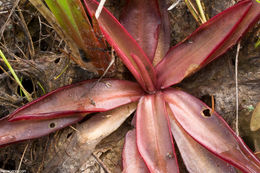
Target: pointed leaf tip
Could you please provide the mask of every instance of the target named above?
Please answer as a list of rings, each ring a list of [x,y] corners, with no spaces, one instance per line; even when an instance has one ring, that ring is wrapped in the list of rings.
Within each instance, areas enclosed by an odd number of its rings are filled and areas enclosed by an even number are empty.
[[[240,137],[238,137],[222,118],[216,112],[212,112],[211,108],[210,108],[202,102],[196,98],[180,90],[174,89],[167,89],[164,93],[164,100],[168,103],[171,110],[173,114],[177,121],[188,134],[195,140],[214,154],[245,172],[251,172],[256,173],[260,172],[260,162],[257,158],[248,148],[244,143]]]
[[[170,47],[170,23],[168,15],[168,9],[167,11],[168,5],[166,0],[159,0],[158,3],[161,19],[161,23],[159,27],[158,43],[157,44],[155,55],[153,60],[153,64],[154,66],[156,65],[164,58]]]
[[[165,88],[169,86],[177,83],[181,81],[186,77],[192,74],[201,68],[221,55],[237,42],[250,26],[258,21],[260,16],[260,4],[255,1],[245,0],[240,2],[234,6],[229,8],[211,19],[200,27],[181,43],[175,46],[168,52],[166,56],[156,67],[158,78],[158,87]]]
[[[126,8],[122,9],[122,14],[120,18],[120,22],[137,42],[147,55],[149,58],[152,63],[154,57],[156,46],[157,48],[158,36],[158,28],[160,23],[161,25],[161,18],[158,7],[157,0],[130,0],[132,1],[127,1]]]
[[[142,87],[144,87],[146,82],[145,79],[148,79],[142,76],[143,75],[141,71],[135,61],[132,57],[131,54],[135,54],[139,59],[139,61],[147,68],[145,68],[150,77],[153,82],[155,82],[156,77],[154,68],[151,62],[148,58],[144,51],[142,49],[127,31],[109,11],[105,8],[103,8],[103,9],[98,19],[97,19],[99,23],[101,30],[109,44],[114,48],[116,52],[122,60],[127,67],[131,72]],[[86,7],[88,11],[91,16],[94,15],[95,12],[98,6],[98,3],[94,0],[84,0]],[[147,87],[142,89],[148,91]]]
[[[12,143],[40,137],[46,135],[59,129],[63,128],[79,121],[83,119],[83,115],[85,114],[74,114],[73,116],[64,118],[48,120],[38,121],[24,121],[10,122],[6,119],[1,120],[0,123],[0,147]]]
[[[188,171],[191,172],[206,173],[210,172],[211,173],[235,173],[237,172],[235,168],[228,163],[217,157],[202,146],[198,143],[191,137],[190,137],[176,120],[173,114],[169,108],[168,106],[168,112],[170,120],[171,126],[171,130],[179,150],[182,158]]]
[[[85,81],[75,84],[63,87],[56,90],[43,96],[36,100],[16,110],[16,111],[9,115],[9,121],[32,119],[40,120],[45,119],[50,119],[59,117],[70,116],[76,113],[86,113],[93,112],[106,111],[120,106],[129,103],[137,101],[143,94],[143,90],[139,86],[138,84],[133,82],[120,80],[105,79],[100,81],[94,80]]]

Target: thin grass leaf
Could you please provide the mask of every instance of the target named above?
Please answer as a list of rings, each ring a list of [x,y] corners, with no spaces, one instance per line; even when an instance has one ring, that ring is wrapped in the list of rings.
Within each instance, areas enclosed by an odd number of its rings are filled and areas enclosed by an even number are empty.
[[[196,21],[200,24],[202,23],[202,20],[199,14],[194,6],[190,0],[185,0],[186,5],[188,8],[190,12]]]
[[[198,6],[201,18],[202,19],[201,22],[204,23],[207,21],[203,8],[200,0],[196,0],[197,6]]]
[[[21,89],[28,101],[32,101],[32,96],[31,98],[30,92],[29,94],[23,86],[19,78],[18,77],[10,64],[3,53],[2,52],[0,49],[0,55],[1,57],[4,61],[10,71],[14,78],[16,82],[20,87]]]

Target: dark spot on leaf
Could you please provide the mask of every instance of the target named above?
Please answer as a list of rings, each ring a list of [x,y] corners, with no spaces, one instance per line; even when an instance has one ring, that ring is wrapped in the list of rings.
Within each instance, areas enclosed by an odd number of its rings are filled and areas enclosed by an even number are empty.
[[[201,114],[205,117],[211,117],[212,113],[210,109],[206,108],[202,110]]]
[[[49,125],[49,129],[50,128],[52,129],[56,127],[56,124],[53,122],[52,121]]]
[[[96,105],[93,99],[90,98],[90,104],[94,106],[96,106]]]

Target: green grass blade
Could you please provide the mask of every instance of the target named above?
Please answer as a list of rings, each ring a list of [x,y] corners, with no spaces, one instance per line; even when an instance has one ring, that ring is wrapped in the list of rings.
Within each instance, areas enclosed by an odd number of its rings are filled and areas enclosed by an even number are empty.
[[[67,0],[59,0],[55,1],[51,0],[45,0],[46,3],[54,15],[58,22],[61,27],[70,38],[76,43],[78,47],[82,48],[83,46],[83,42],[80,35],[77,25],[74,19]]]
[[[95,31],[92,27],[84,8],[80,0],[44,0],[56,18],[61,27],[65,32],[68,37],[74,41],[78,49],[83,51],[88,59],[88,63],[90,63],[97,69],[93,70],[95,71],[99,69],[98,71],[102,73],[103,71],[108,65],[111,59],[107,53],[99,50],[106,50],[106,45],[104,44],[104,40],[99,40],[96,35]],[[78,61],[86,63],[79,57],[75,57]]]
[[[46,92],[44,88],[38,80],[37,83],[42,90],[44,95],[45,93],[46,95]]]
[[[71,11],[67,0],[55,0],[57,1],[49,0],[45,0],[46,3],[58,21],[61,26],[64,27],[69,27],[66,24],[65,19],[67,19],[74,28],[75,29],[77,29],[76,24],[73,18],[72,12]]]
[[[21,82],[13,69],[8,61],[0,49],[0,55],[1,57],[4,61],[10,71],[14,78],[17,83],[20,87],[28,101],[32,101],[32,96],[31,98],[30,92],[29,94],[23,86]]]
[[[202,23],[208,22],[207,21],[203,8],[200,0],[196,0],[197,5],[199,9],[200,14],[202,19]]]

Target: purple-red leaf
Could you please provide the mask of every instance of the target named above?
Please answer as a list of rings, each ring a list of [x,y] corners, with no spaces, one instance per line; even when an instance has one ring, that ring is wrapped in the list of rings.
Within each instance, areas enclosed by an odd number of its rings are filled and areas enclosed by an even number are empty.
[[[107,79],[105,79],[99,82],[95,80],[86,81],[71,85],[60,88],[18,109],[13,113],[9,116],[9,120],[12,121],[24,119],[49,119],[63,116],[67,116],[72,115],[76,113],[84,113],[91,112],[106,111],[125,104],[137,101],[143,93],[142,89],[135,83],[127,81]]]
[[[187,76],[193,73],[216,58],[223,54],[226,50],[232,46],[239,40],[242,35],[249,27],[251,25],[259,19],[260,15],[260,3],[255,2],[255,0],[244,0],[236,5],[224,11],[211,19],[206,23],[202,25],[193,33],[181,43],[172,48],[168,53],[164,59],[160,62],[156,68],[158,77],[158,87],[165,88],[169,86],[177,83],[184,79]]]
[[[140,71],[140,74],[142,74],[142,78],[143,78],[147,79],[145,80],[146,82],[144,84],[146,89],[147,87],[148,91],[155,91],[155,88],[152,80],[149,76],[149,74],[144,65],[140,60],[139,57],[138,58],[135,54],[131,54],[132,57]]]
[[[118,54],[124,63],[132,73],[136,79],[145,90],[148,91],[148,89],[144,86],[147,82],[147,80],[152,80],[154,85],[156,81],[156,77],[154,69],[151,62],[149,60],[147,56],[137,43],[121,24],[114,17],[106,8],[103,8],[101,13],[98,19],[99,24],[104,35],[106,39],[109,43],[115,50]],[[135,54],[140,60],[146,68],[147,71],[150,79],[145,78],[140,71],[140,70],[134,59],[132,58],[131,54]],[[91,16],[94,15],[95,12],[98,6],[97,2],[93,0],[85,0],[85,4]]]
[[[75,114],[73,115],[74,116],[57,119],[47,120],[36,121],[38,120],[32,121],[24,121],[10,122],[6,119],[1,120],[0,123],[0,146],[3,146],[12,143],[29,139],[37,138],[48,134],[57,130],[65,127],[69,125],[77,122],[81,120],[84,116],[84,114]]]
[[[149,171],[144,162],[138,151],[136,141],[136,131],[134,130],[132,130],[128,132],[125,138],[125,142],[122,156],[123,158],[123,173],[149,173]]]
[[[123,9],[121,18],[120,19],[121,24],[124,26],[131,35],[137,42],[147,55],[152,63],[157,45],[158,33],[160,21],[160,14],[159,12],[157,0],[128,0],[125,9]]]
[[[150,172],[159,172],[163,173],[174,172],[179,172],[178,167],[176,156],[174,150],[172,136],[170,133],[170,127],[168,121],[168,116],[165,107],[165,103],[160,92],[155,95],[151,95],[143,96],[140,100],[137,108],[136,125],[137,146],[140,153]]]
[[[191,137],[188,135],[176,120],[174,116],[171,111],[172,110],[168,110],[169,117],[171,125],[171,130],[180,152],[187,169],[190,173],[209,173],[207,172],[214,173],[236,173],[236,169],[226,162],[217,157],[210,152],[199,144]]]
[[[198,142],[214,154],[245,172],[257,173],[260,172],[260,161],[256,157],[247,147],[243,142],[241,138],[236,135],[223,119],[217,113],[212,111],[209,107],[202,102],[196,98],[180,90],[174,89],[167,89],[164,94],[165,101],[169,103],[169,106],[174,116],[178,122],[189,135]]]

